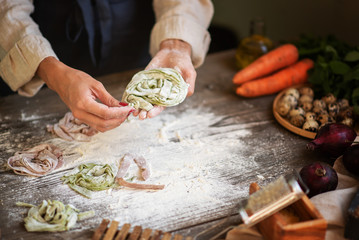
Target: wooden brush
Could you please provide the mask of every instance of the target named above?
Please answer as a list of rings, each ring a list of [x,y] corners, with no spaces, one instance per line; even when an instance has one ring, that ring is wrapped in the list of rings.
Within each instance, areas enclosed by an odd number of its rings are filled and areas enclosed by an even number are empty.
[[[253,192],[250,196],[239,203],[239,215],[242,223],[238,226],[231,226],[221,231],[213,237],[207,239],[213,240],[217,239],[225,233],[234,228],[241,229],[246,228],[250,228],[264,219],[279,211],[292,204],[303,197],[305,194],[301,187],[306,188],[297,172],[293,170],[293,173],[280,177],[263,188]],[[208,235],[208,229],[195,236],[195,239],[205,239],[204,236]],[[213,229],[219,229],[221,224],[217,224]],[[301,185],[298,183],[301,182]]]
[[[246,199],[240,202],[240,206],[239,213],[244,224],[243,227],[248,228],[252,226],[261,221],[267,217],[290,205],[303,197],[305,194],[302,189],[298,182],[301,178],[295,174],[291,175],[283,176],[280,177],[275,181],[267,185],[266,187],[254,192]]]
[[[326,220],[325,220],[306,195],[305,194],[302,198],[285,208],[275,213],[256,224],[256,227],[259,231],[265,240],[288,240],[292,239],[301,240],[324,240],[326,232],[327,224]],[[235,228],[227,233],[226,240],[240,239],[248,236],[242,234],[249,233],[241,231],[244,229]],[[261,189],[256,183],[251,183],[248,193],[252,194]],[[250,236],[255,236],[257,234],[253,228]]]
[[[92,240],[192,240],[192,237],[188,237],[184,238],[184,237],[178,234],[173,235],[167,232],[163,232],[159,230],[153,230],[149,228],[143,229],[139,226],[135,226],[130,233],[131,225],[127,223],[123,225],[121,229],[118,229],[119,221],[111,221],[107,219],[103,219],[101,223],[92,236]]]

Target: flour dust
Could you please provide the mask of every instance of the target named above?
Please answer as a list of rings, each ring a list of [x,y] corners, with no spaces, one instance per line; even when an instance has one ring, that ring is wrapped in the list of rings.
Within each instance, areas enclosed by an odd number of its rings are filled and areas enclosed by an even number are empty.
[[[226,199],[246,196],[247,192],[227,182],[226,177],[221,177],[228,169],[228,174],[244,172],[256,163],[241,158],[240,152],[245,150],[246,144],[243,139],[251,134],[250,130],[237,129],[233,126],[224,126],[219,130],[211,126],[224,116],[216,116],[207,109],[190,109],[180,113],[172,114],[166,111],[154,118],[141,121],[136,118],[131,118],[119,127],[110,131],[93,136],[91,142],[68,142],[58,138],[49,141],[64,150],[65,168],[72,168],[80,164],[88,162],[107,163],[118,163],[125,153],[135,153],[143,156],[151,166],[151,177],[145,182],[141,181],[135,167],[131,168],[126,177],[138,183],[159,184],[165,184],[165,189],[158,191],[145,191],[124,189],[99,192],[99,200],[103,199],[104,195],[117,199],[106,208],[117,213],[115,218],[123,223],[136,221],[140,223],[155,215],[158,219],[168,217],[168,214],[180,214],[183,209],[199,206],[210,209],[216,206],[226,205]],[[145,211],[139,206],[145,201],[148,206]]]

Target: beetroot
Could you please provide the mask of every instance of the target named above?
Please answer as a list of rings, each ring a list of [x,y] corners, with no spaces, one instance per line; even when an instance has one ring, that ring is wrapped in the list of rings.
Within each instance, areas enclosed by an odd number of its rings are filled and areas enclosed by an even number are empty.
[[[358,175],[359,177],[359,145],[357,144],[355,145],[353,145],[348,148],[343,155],[343,164],[347,170],[353,174]]]
[[[307,144],[307,149],[311,150],[318,149],[325,153],[330,157],[335,159],[342,155],[345,151],[353,142],[357,135],[353,128],[343,124],[339,123],[329,123],[320,128],[314,140]]]
[[[338,184],[338,177],[336,172],[329,164],[318,162],[316,162],[305,166],[300,170],[300,174],[302,181],[306,184],[309,189],[308,197],[312,197],[318,194],[323,193],[329,191],[335,190]]]

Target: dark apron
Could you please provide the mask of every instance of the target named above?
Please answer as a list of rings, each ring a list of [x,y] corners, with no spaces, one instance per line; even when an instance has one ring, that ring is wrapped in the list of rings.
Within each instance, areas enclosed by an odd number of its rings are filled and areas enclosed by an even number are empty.
[[[35,21],[39,24],[41,32],[50,42],[59,59],[70,66],[85,71],[94,76],[131,69],[139,67],[144,67],[150,59],[149,50],[149,38],[151,29],[154,23],[154,17],[151,0],[34,0],[35,10],[32,16]]]
[[[149,44],[150,32],[153,26],[155,19],[152,6],[152,0],[34,0],[35,11],[31,16],[39,26],[41,32],[51,45],[60,60],[71,67],[84,71],[94,77],[135,68],[144,68],[150,60],[149,49]],[[7,90],[1,85],[1,92]]]

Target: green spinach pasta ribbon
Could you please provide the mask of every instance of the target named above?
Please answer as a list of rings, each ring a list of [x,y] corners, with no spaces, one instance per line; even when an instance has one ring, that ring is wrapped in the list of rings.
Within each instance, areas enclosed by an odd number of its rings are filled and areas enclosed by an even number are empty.
[[[61,178],[64,182],[66,184],[75,191],[85,196],[91,199],[93,191],[99,191],[106,190],[112,188],[116,186],[115,178],[117,171],[114,167],[107,164],[102,165],[102,164],[89,163],[87,164],[81,164],[74,170],[77,172],[70,175],[66,175]]]
[[[188,90],[188,84],[184,80],[179,72],[171,68],[159,68],[155,69],[141,71],[135,74],[127,86],[121,101],[128,103],[136,109],[143,109],[147,111],[152,110],[153,105],[164,106],[168,107],[178,105],[185,100]]]
[[[17,202],[15,205],[25,207],[30,207],[27,216],[24,220],[26,230],[30,232],[42,232],[47,231],[51,232],[64,231],[68,230],[74,226],[78,220],[82,220],[88,218],[93,217],[95,213],[93,210],[85,212],[80,213],[80,211],[71,205],[65,205],[61,202],[56,200],[45,200],[38,206],[21,202]]]

